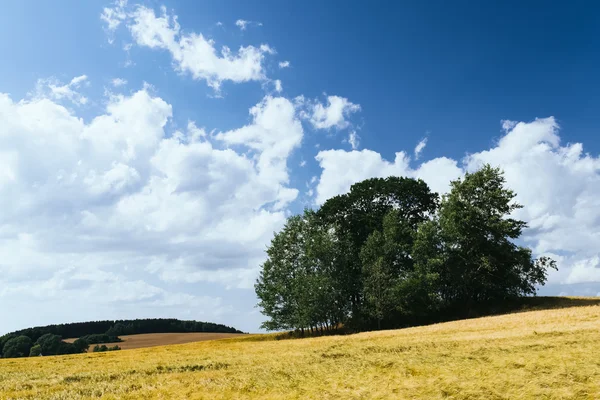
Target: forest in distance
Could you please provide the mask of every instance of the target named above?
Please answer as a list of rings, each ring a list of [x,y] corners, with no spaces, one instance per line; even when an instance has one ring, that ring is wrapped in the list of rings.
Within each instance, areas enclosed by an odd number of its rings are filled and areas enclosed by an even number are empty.
[[[329,199],[317,210],[306,209],[303,214],[290,217],[281,231],[276,233],[267,251],[267,259],[262,266],[255,288],[261,310],[268,319],[261,325],[268,330],[295,330],[301,333],[334,331],[343,326],[345,330],[358,331],[419,325],[505,311],[518,306],[520,299],[536,294],[538,287],[545,284],[550,269],[557,269],[556,262],[548,257],[533,258],[531,250],[517,243],[527,223],[512,217],[522,206],[515,202],[516,194],[507,187],[503,171],[487,164],[478,170],[450,183],[450,191],[441,197],[432,191],[423,180],[403,177],[373,178],[352,185],[349,192]]]
[[[243,333],[236,329],[225,325],[208,322],[156,318],[152,319],[117,320],[113,321],[109,320],[58,324],[23,329],[0,336],[0,358],[12,358],[45,355],[76,354],[87,351],[90,345],[96,345],[91,350],[95,352],[111,351],[120,349],[118,345],[107,347],[104,343],[113,343],[122,341],[118,336],[151,333],[189,333],[194,332],[227,333]],[[69,338],[79,338],[72,343],[68,343],[63,340]]]

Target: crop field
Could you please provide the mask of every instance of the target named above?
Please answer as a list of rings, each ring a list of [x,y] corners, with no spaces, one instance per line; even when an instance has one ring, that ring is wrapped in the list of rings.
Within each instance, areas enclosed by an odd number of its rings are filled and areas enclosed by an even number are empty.
[[[107,346],[112,346],[117,345],[123,350],[178,344],[220,339],[235,337],[242,334],[224,333],[210,333],[200,332],[198,333],[154,333],[148,334],[126,335],[119,336],[124,341],[122,342],[108,343]],[[67,342],[73,342],[77,338],[72,338],[64,340]],[[92,345],[90,349],[94,346]]]
[[[590,300],[592,305],[525,312],[398,330],[292,340],[277,340],[277,335],[246,335],[236,338],[95,354],[0,360],[0,399],[244,399],[287,399],[291,398],[346,399],[600,399],[600,307]]]

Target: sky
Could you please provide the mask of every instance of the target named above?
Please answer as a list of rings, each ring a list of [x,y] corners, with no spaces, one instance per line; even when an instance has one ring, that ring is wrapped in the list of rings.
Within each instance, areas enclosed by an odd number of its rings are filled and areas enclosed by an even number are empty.
[[[263,320],[253,288],[271,238],[289,216],[347,191],[352,184],[370,177],[405,176],[423,179],[440,195],[448,191],[449,182],[488,163],[501,167],[522,208],[514,215],[528,222],[521,241],[539,255],[555,257],[559,267],[539,294],[600,296],[600,13],[595,2],[445,1],[228,1],[70,1],[42,2],[26,0],[4,4],[0,19],[0,306],[0,334],[29,326],[102,319],[169,317],[217,322],[255,333]]]

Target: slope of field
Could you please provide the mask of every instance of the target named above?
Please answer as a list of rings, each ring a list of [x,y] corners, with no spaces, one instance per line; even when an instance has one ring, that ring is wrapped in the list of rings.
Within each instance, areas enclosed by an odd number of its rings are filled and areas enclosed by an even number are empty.
[[[147,334],[127,335],[119,336],[124,342],[108,343],[104,345],[111,346],[117,345],[124,350],[167,345],[180,344],[203,341],[221,339],[235,337],[243,334],[223,333],[208,333],[202,332],[200,333],[155,333]],[[77,338],[65,339],[66,342],[73,342]],[[90,349],[94,346],[92,345]]]
[[[263,335],[99,354],[0,360],[0,399],[81,399],[94,398],[117,399],[228,399],[233,398],[278,399],[301,398],[332,399],[600,399],[600,305],[518,313],[400,330],[294,340],[272,340],[276,335]]]

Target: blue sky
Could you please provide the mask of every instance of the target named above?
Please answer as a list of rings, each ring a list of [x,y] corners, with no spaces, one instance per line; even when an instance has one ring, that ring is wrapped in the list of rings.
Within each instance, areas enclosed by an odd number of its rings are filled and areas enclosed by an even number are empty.
[[[599,182],[600,77],[600,18],[592,2],[451,2],[233,1],[213,2],[125,1],[8,2],[0,16],[0,94],[0,191],[4,213],[0,220],[0,297],[9,306],[0,311],[1,332],[32,325],[88,319],[163,316],[217,321],[255,332],[261,320],[251,286],[273,231],[279,229],[286,216],[347,190],[352,183],[374,176],[405,175],[425,179],[436,192],[445,192],[448,182],[486,161],[502,167],[525,208],[519,216],[531,224],[523,239],[536,253],[556,256],[560,268],[541,293],[592,295],[600,292]]]

